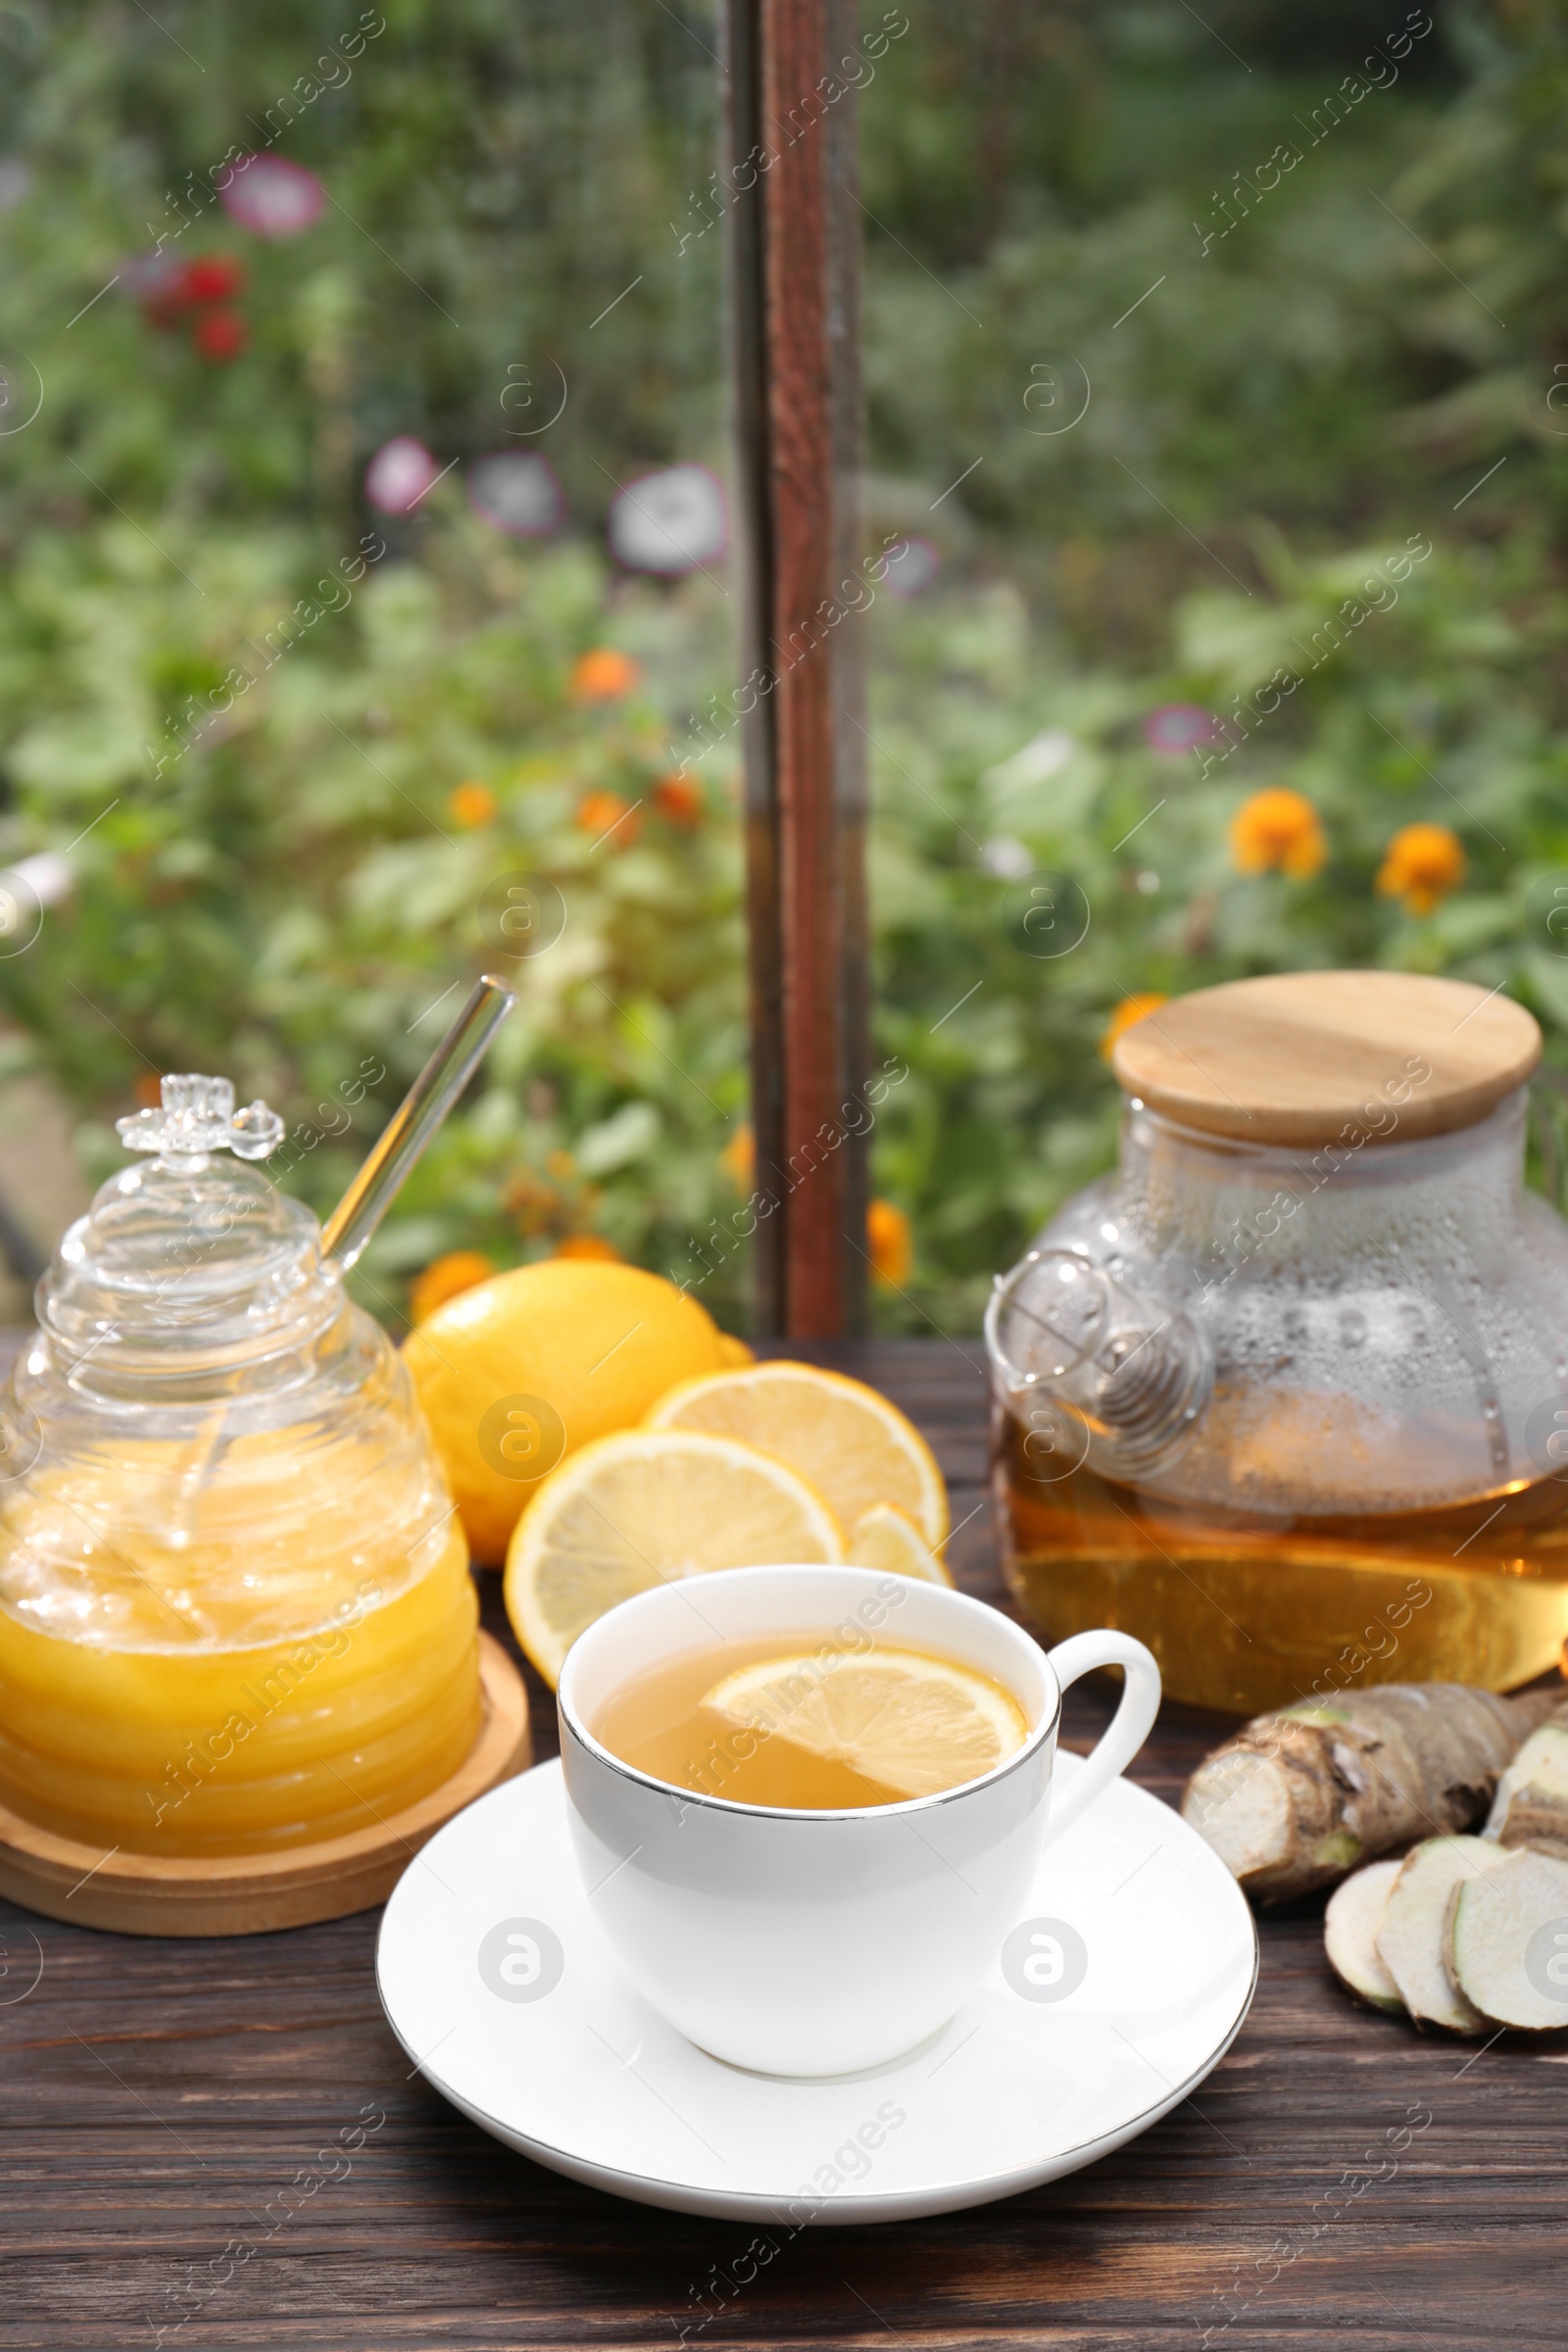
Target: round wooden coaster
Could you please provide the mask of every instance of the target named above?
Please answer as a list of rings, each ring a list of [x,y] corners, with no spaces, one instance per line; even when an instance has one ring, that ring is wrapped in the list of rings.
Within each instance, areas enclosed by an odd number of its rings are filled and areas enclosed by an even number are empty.
[[[527,1768],[532,1755],[525,1686],[516,1667],[494,1639],[479,1633],[482,1716],[477,1740],[461,1769],[426,1797],[366,1830],[270,1854],[167,1858],[117,1849],[109,1854],[36,1827],[0,1804],[0,1893],[32,1911],[74,1924],[143,1936],[207,1936],[263,1933],[346,1916],[383,1902],[415,1853],[447,1821],[485,1791]]]

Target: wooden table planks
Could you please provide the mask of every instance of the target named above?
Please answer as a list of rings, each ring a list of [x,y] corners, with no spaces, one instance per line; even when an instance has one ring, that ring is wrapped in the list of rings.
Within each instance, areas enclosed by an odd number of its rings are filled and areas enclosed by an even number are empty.
[[[1568,2344],[1568,2046],[1443,2041],[1357,2010],[1327,1982],[1315,1910],[1264,1919],[1260,1992],[1233,2052],[1195,2097],[1115,2158],[1038,2192],[943,2220],[799,2234],[744,2288],[723,2283],[751,2230],[631,2207],[533,2167],[468,2126],[415,2076],[382,2019],[371,1977],[375,1915],[252,1939],[168,1944],[99,1936],[0,1906],[0,2343],[24,2347],[238,2346],[386,2352],[405,2347],[677,2346],[782,2346],[1318,2347],[1346,2338],[1388,2350]],[[1002,1599],[983,1497],[984,1391],[978,1347],[900,1341],[800,1350],[876,1380],[928,1431],[953,1489],[956,1574],[968,1591]],[[1168,1707],[1135,1777],[1171,1801],[1219,1721]],[[1108,1712],[1108,1698],[1080,1685],[1068,1702],[1067,1740],[1086,1746]],[[534,1729],[541,1754],[555,1750],[553,1711],[535,1683]],[[490,1577],[485,1622],[508,1639]]]

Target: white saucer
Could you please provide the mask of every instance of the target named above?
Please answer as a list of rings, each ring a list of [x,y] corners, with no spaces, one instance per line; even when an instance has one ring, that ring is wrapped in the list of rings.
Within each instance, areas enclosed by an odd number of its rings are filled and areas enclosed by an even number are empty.
[[[1073,2171],[1119,2147],[1172,2110],[1216,2065],[1245,2020],[1256,1981],[1257,1943],[1250,1907],[1222,1862],[1166,1805],[1122,1780],[1044,1857],[1025,1928],[957,2015],[920,2050],[867,2075],[803,2082],[745,2073],[701,2052],[655,2014],[626,1981],[600,1937],[569,1848],[561,1767],[553,1761],[500,1786],[447,1824],[409,1867],[387,1904],[377,1949],[378,1990],[395,2034],[434,2087],[482,2129],[550,2169],[644,2204],[794,2228],[809,2222],[849,2224],[941,2213],[1004,2197]],[[1082,1766],[1065,1753],[1054,1766],[1064,1785]]]

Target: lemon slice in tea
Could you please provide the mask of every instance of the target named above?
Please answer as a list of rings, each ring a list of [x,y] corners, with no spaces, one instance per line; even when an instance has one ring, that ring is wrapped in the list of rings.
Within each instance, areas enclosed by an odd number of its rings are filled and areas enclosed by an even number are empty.
[[[900,1800],[932,1794],[980,1777],[1019,1751],[1029,1734],[1025,1716],[1009,1692],[978,1672],[919,1652],[886,1648],[865,1656],[806,1653],[757,1661],[726,1676],[707,1692],[701,1704],[736,1727],[772,1736],[810,1755],[842,1764]]]

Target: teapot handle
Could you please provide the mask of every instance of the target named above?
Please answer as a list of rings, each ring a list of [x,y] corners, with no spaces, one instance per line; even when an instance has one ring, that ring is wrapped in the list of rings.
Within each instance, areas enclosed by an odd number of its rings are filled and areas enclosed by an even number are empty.
[[[1138,1754],[1153,1727],[1161,1698],[1161,1678],[1156,1660],[1146,1645],[1127,1634],[1102,1628],[1073,1636],[1048,1652],[1048,1660],[1063,1691],[1086,1673],[1112,1664],[1124,1668],[1124,1684],[1117,1711],[1068,1789],[1058,1801],[1054,1788],[1045,1842],[1052,1842],[1080,1816]]]

